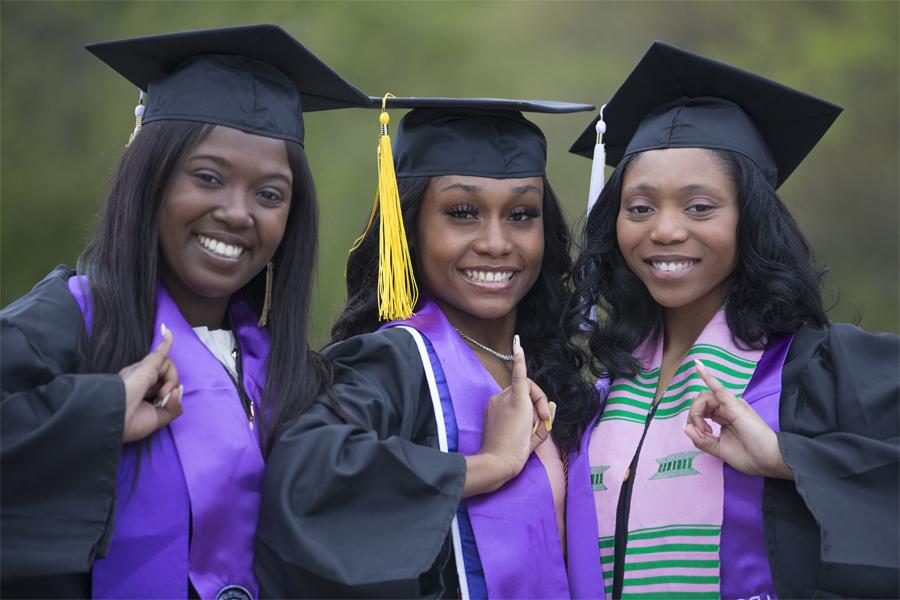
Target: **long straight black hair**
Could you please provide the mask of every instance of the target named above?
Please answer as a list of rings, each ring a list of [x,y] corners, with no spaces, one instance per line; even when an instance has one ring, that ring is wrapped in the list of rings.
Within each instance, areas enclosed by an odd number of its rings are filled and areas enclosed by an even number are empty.
[[[545,177],[542,214],[544,229],[544,256],[538,280],[518,305],[516,328],[526,352],[526,359],[529,375],[558,406],[552,434],[557,446],[564,450],[572,450],[576,447],[587,424],[597,411],[595,390],[580,375],[587,362],[587,354],[571,342],[580,324],[578,320],[564,320],[564,309],[571,295],[570,276],[572,265],[569,230],[556,195]],[[347,302],[331,331],[332,341],[340,341],[355,335],[375,331],[380,325],[377,306],[378,241],[379,217],[377,211],[371,228],[347,261]],[[398,179],[402,214],[413,257],[414,271],[417,271],[415,235],[421,201],[431,180],[427,177]]]
[[[160,211],[166,188],[191,151],[209,134],[214,125],[182,121],[164,121],[147,124],[124,153],[111,180],[106,207],[96,232],[79,259],[78,271],[88,277],[93,318],[92,333],[82,342],[82,372],[115,372],[144,358],[153,340],[160,255],[158,236]],[[269,325],[271,347],[267,358],[261,433],[266,449],[278,428],[307,408],[319,393],[329,388],[330,369],[322,357],[310,350],[307,341],[312,282],[316,260],[318,221],[318,209],[313,182],[303,148],[298,143],[284,142],[293,179],[291,204],[283,238],[273,258],[275,269]],[[265,272],[261,272],[242,289],[249,304],[259,313],[264,300]]]
[[[744,347],[760,348],[767,339],[794,332],[806,323],[822,325],[828,322],[821,300],[820,283],[826,271],[817,267],[810,247],[794,219],[757,166],[743,155],[725,150],[709,150],[738,188],[739,216],[737,231],[737,264],[730,278],[725,314],[734,342]],[[591,365],[597,375],[606,372],[612,378],[633,375],[639,367],[631,352],[646,338],[660,335],[663,325],[663,312],[640,280],[628,267],[619,249],[616,230],[623,180],[629,166],[640,158],[639,154],[623,159],[614,171],[587,220],[584,232],[584,248],[573,270],[575,291],[569,317],[586,319],[595,305],[599,310],[599,321],[587,320],[582,332],[587,334],[590,351],[596,362]]]

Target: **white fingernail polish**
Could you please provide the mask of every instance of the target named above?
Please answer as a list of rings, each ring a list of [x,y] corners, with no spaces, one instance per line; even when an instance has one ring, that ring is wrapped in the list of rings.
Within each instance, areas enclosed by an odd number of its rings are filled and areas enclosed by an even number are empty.
[[[179,400],[183,399],[184,389],[184,388],[183,384],[180,384],[178,389],[179,393]]]
[[[171,391],[165,395],[156,405],[157,408],[161,408],[161,409],[165,408],[169,401],[171,396]]]
[[[520,343],[520,339],[518,334],[515,334],[513,340],[513,346],[514,352],[518,352],[521,348]]]
[[[167,328],[165,324],[163,323],[162,322],[160,326],[161,334],[164,338],[165,337],[167,330]]]

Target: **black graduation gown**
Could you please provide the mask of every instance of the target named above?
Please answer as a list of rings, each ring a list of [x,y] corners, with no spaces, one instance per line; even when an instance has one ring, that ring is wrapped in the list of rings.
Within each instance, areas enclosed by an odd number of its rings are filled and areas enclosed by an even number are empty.
[[[79,374],[79,344],[84,328],[82,313],[66,284],[73,271],[61,266],[54,270],[29,293],[0,311],[0,378],[3,387],[0,402],[0,498],[0,555],[2,559],[2,597],[82,598],[90,596],[90,570],[94,559],[107,553],[112,532],[116,492],[116,479],[122,444],[126,392],[121,377],[113,374]]]
[[[460,502],[465,479],[465,458],[439,451],[435,419],[425,374],[415,340],[404,330],[392,329],[348,339],[324,351],[333,364],[336,398],[324,395],[278,437],[268,458],[257,538],[255,566],[263,597],[456,597],[458,584],[449,535],[451,522]]]
[[[900,341],[895,335],[871,334],[851,325],[835,324],[827,328],[805,326],[797,332],[783,371],[779,442],[785,462],[794,472],[794,481],[767,479],[764,487],[763,508],[768,555],[779,598],[848,597],[900,598],[900,443],[898,439],[900,423]]]

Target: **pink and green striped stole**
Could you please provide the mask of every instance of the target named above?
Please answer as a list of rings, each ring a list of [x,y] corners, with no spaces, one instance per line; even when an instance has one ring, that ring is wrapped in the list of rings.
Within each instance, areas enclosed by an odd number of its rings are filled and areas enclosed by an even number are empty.
[[[720,541],[723,519],[724,482],[722,461],[697,450],[682,431],[693,396],[706,388],[692,364],[696,358],[735,395],[740,398],[751,379],[763,352],[738,348],[733,342],[722,310],[718,312],[704,329],[667,386],[647,433],[635,472],[628,476],[635,477],[628,527],[623,598],[720,598]],[[617,503],[626,470],[639,443],[658,385],[663,348],[662,339],[645,341],[634,353],[643,367],[635,376],[614,380],[598,425],[592,433],[589,452],[599,538],[598,542],[606,594],[610,598],[613,580],[614,548]],[[712,424],[717,435],[719,426]]]

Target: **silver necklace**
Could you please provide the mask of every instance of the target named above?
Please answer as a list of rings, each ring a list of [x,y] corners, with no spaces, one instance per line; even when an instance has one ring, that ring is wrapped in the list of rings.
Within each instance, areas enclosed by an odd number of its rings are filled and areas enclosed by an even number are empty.
[[[505,362],[512,362],[514,357],[512,354],[504,354],[495,350],[465,334],[458,329],[458,328],[453,327],[462,338],[494,356]]]

